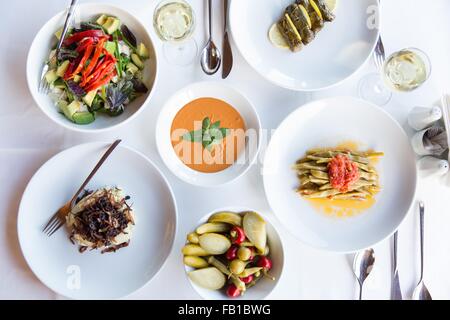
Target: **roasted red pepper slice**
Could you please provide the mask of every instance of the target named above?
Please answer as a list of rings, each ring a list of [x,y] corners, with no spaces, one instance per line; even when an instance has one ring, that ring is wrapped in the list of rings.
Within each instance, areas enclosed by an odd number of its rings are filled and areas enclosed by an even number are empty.
[[[113,63],[109,60],[107,60],[102,63],[102,64],[98,66],[94,72],[86,78],[86,79],[82,85],[83,86],[85,86],[93,83],[99,79],[101,79],[102,74],[103,76],[103,71],[108,68],[108,69],[111,68],[112,69],[109,65]]]
[[[94,82],[86,87],[85,88],[85,92],[89,92],[108,83],[116,74],[115,65],[111,64],[109,65],[113,67],[111,68],[109,67],[103,70],[102,75],[103,76],[99,77],[100,80]]]
[[[95,30],[90,30],[78,32],[72,35],[63,41],[63,45],[66,46],[70,46],[70,45],[83,39],[84,38],[99,38],[104,37],[106,36],[102,30],[101,30],[93,29]]]
[[[86,50],[86,48],[94,43],[94,39],[92,38],[86,38],[80,42],[78,46],[75,50],[80,53]]]
[[[102,54],[103,50],[103,45],[105,41],[106,40],[102,39],[97,44],[93,55],[89,63],[89,64],[84,71],[82,76],[83,78],[83,80],[82,85],[83,85],[87,82],[86,79],[89,74],[93,71],[96,66],[101,54]]]
[[[94,45],[91,45],[87,47],[85,52],[83,56],[78,65],[71,75],[70,77],[72,77],[77,74],[81,72],[86,62],[89,58],[90,57],[92,52],[94,49]]]
[[[94,69],[91,73],[91,74],[82,79],[82,81],[80,84],[81,86],[85,86],[87,84],[92,80],[94,80],[99,76],[101,72],[109,63],[110,62],[107,57],[102,57],[104,58],[99,59]]]

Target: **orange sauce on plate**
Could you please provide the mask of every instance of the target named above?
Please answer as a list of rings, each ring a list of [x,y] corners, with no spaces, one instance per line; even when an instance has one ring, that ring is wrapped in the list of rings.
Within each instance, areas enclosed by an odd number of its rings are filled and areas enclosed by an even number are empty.
[[[176,115],[172,123],[171,130],[171,139],[172,145],[177,155],[185,165],[194,170],[205,173],[213,173],[222,171],[234,164],[245,147],[245,124],[243,119],[239,112],[229,104],[222,100],[208,97],[204,97],[192,101],[185,105]],[[224,137],[219,143],[212,146],[210,150],[204,148],[201,141],[192,142],[182,138],[186,133],[202,129],[202,121],[209,117],[211,124],[220,121],[220,128],[224,128],[229,129],[229,134]]]

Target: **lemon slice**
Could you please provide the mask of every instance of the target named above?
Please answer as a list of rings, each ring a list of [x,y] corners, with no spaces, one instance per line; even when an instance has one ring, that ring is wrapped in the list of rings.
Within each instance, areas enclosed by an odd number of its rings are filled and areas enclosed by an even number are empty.
[[[313,27],[312,26],[312,23],[308,13],[304,6],[302,5],[299,6],[299,7],[305,17],[309,28]]]
[[[337,0],[325,0],[325,2],[328,7],[331,11],[335,11],[337,4]]]
[[[283,49],[289,49],[289,46],[281,33],[278,28],[277,24],[275,23],[270,27],[269,32],[269,39],[270,41],[275,47]]]

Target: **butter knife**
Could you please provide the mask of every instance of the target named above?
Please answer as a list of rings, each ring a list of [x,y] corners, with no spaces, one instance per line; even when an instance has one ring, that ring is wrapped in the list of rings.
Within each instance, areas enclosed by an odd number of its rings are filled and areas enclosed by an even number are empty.
[[[233,59],[232,50],[230,44],[228,32],[228,0],[224,0],[224,29],[223,48],[222,53],[223,51],[223,60],[222,79],[223,79],[227,78],[231,71],[233,64]]]
[[[398,231],[396,231],[394,235],[394,239],[393,258],[393,270],[391,288],[391,300],[402,300],[402,296],[400,284],[399,279],[397,264],[397,245]]]

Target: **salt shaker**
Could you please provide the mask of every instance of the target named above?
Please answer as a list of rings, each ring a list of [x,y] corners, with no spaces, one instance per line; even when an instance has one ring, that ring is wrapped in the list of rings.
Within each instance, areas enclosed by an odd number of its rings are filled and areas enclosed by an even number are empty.
[[[449,163],[447,160],[439,159],[431,156],[428,156],[424,157],[418,161],[418,167],[421,178],[422,177],[438,176],[442,176],[448,173],[449,171]]]
[[[438,120],[442,118],[442,111],[439,106],[435,106],[431,108],[420,107],[416,107],[412,109],[408,116],[408,124],[414,129],[418,131],[422,130],[428,127]]]

